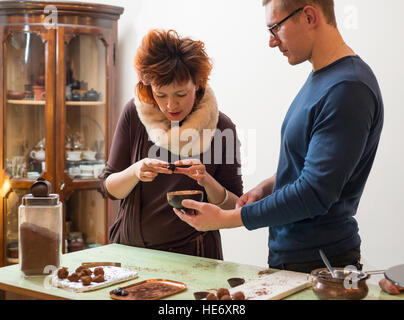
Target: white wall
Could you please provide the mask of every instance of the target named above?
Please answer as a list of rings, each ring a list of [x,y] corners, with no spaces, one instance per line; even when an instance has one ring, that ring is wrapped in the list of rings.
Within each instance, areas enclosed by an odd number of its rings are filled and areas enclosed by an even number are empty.
[[[133,58],[137,47],[144,34],[151,28],[176,29],[180,34],[204,41],[208,54],[214,59],[214,70],[211,77],[211,84],[216,94],[221,110],[231,117],[236,124],[240,133],[248,134],[249,130],[256,130],[256,146],[250,141],[243,139],[243,161],[248,161],[244,184],[246,191],[275,172],[278,156],[281,124],[289,105],[311,70],[309,62],[292,68],[278,51],[268,48],[268,36],[264,21],[264,10],[261,6],[261,0],[116,0],[112,4],[124,7],[125,11],[119,22],[119,108],[132,96],[136,78],[133,68]],[[385,103],[385,125],[377,156],[357,214],[362,240],[363,261],[367,269],[382,268],[404,263],[404,217],[403,190],[404,170],[402,164],[403,153],[402,122],[404,118],[401,87],[404,82],[403,67],[404,48],[403,39],[404,21],[401,16],[404,11],[404,0],[390,0],[382,3],[377,0],[336,0],[337,19],[342,33],[346,41],[373,69],[380,83]],[[256,265],[266,266],[267,256],[267,229],[250,232],[243,228],[223,230],[224,258],[231,261]],[[109,3],[109,1],[95,1],[99,3]]]

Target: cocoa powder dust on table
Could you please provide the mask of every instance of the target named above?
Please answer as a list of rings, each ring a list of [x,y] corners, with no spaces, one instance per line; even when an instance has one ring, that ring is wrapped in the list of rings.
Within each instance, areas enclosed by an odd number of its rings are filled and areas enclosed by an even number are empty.
[[[50,265],[58,267],[60,262],[60,248],[59,235],[51,230],[29,223],[23,223],[20,227],[21,264],[21,271],[26,275],[43,275],[44,269],[46,266]]]

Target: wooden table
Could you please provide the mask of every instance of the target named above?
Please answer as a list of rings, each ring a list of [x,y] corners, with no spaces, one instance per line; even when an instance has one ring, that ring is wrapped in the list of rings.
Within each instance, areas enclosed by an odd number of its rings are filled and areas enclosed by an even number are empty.
[[[112,289],[148,279],[168,279],[182,282],[187,285],[187,290],[174,296],[169,297],[165,299],[188,300],[194,300],[193,292],[223,287],[228,288],[227,278],[238,277],[243,278],[247,281],[258,279],[261,271],[277,272],[274,270],[269,270],[262,267],[235,263],[147,249],[114,244],[103,246],[66,254],[62,256],[62,265],[74,270],[83,262],[121,262],[123,266],[138,272],[138,278],[109,287],[85,293],[75,293],[63,289],[52,287],[46,276],[40,277],[24,278],[19,269],[19,264],[0,268],[0,290],[41,299],[103,300],[110,299],[109,293]],[[366,299],[375,300],[404,300],[404,294],[397,296],[391,296],[381,291],[378,286],[369,284],[369,293]],[[293,300],[316,300],[317,298],[310,288],[285,298]]]

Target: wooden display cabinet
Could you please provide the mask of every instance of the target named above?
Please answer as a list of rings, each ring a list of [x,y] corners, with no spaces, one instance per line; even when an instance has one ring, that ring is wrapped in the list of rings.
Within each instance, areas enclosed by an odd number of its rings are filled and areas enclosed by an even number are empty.
[[[0,8],[0,111],[0,201],[0,266],[18,262],[18,208],[24,195],[30,192],[30,186],[40,175],[52,183],[53,193],[59,193],[64,209],[64,252],[72,251],[107,243],[108,224],[113,218],[117,206],[100,194],[101,181],[99,177],[105,165],[119,112],[116,107],[116,66],[117,44],[117,21],[123,12],[121,7],[89,3],[65,1],[0,1]]]

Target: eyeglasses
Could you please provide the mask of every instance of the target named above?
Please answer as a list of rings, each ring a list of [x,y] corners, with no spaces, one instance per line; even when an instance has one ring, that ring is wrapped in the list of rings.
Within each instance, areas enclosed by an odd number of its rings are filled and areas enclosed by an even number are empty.
[[[268,31],[270,31],[274,38],[278,40],[277,33],[279,30],[281,24],[282,24],[290,18],[300,11],[301,11],[305,8],[303,7],[300,8],[294,11],[286,17],[280,21],[281,22],[276,23],[270,27],[268,27]]]

